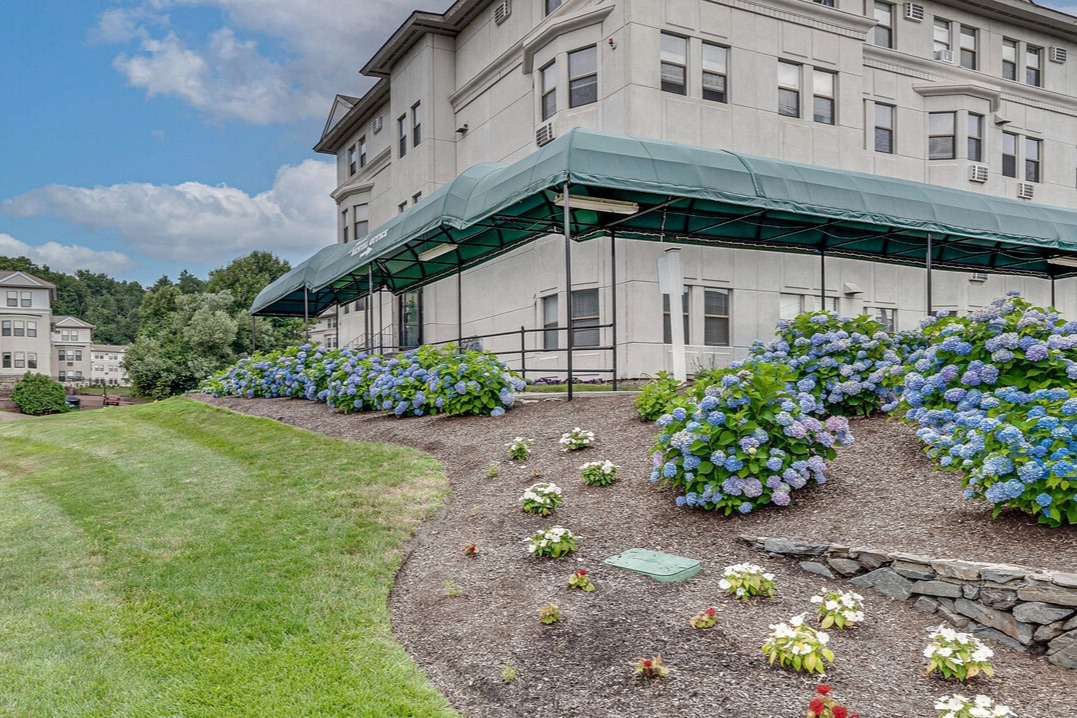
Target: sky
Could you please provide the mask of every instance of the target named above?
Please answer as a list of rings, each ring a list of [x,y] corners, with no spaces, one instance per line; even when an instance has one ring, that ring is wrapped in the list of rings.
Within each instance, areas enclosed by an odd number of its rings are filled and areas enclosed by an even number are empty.
[[[445,11],[449,0],[11,0],[3,3],[0,25],[0,255],[24,256],[59,271],[88,270],[149,284],[164,274],[174,278],[185,268],[200,276],[254,250],[268,250],[295,263],[335,240],[336,207],[328,195],[335,187],[334,158],[313,153],[336,93],[360,95],[373,83],[357,71],[413,9]],[[1077,1],[1054,0],[1041,3],[1077,14]]]

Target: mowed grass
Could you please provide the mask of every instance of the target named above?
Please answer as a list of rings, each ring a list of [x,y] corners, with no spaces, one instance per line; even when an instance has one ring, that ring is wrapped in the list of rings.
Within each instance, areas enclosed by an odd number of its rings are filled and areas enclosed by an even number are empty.
[[[0,715],[4,718],[88,717],[415,717],[455,715],[392,637],[386,601],[406,538],[448,489],[441,468],[433,459],[400,447],[339,441],[263,419],[240,416],[184,398],[161,403],[0,423]]]

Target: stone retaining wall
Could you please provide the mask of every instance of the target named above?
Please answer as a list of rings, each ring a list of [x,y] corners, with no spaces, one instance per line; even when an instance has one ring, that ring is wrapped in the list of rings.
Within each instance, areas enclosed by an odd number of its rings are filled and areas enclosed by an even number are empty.
[[[817,544],[782,538],[744,535],[741,540],[768,553],[803,559],[799,564],[802,569],[831,579],[844,578],[861,587],[869,587],[893,599],[910,602],[914,608],[928,614],[937,614],[955,627],[1035,655],[1045,655],[1051,663],[1077,670],[1077,574],[1046,571],[1026,566],[973,562],[831,544]]]

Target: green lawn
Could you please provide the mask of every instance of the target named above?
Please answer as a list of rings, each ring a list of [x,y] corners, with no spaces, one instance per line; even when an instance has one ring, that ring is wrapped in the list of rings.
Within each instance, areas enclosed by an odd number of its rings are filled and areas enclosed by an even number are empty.
[[[455,715],[392,637],[386,602],[405,538],[447,491],[443,471],[433,459],[400,447],[342,442],[266,420],[236,415],[184,398],[155,404],[0,423],[0,715],[4,718],[88,717],[390,717]]]

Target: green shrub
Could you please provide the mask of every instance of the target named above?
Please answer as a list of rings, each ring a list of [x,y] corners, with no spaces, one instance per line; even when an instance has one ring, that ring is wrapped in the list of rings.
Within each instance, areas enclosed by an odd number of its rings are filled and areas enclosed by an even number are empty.
[[[644,386],[634,402],[641,419],[648,421],[657,420],[661,415],[670,411],[679,391],[682,387],[682,383],[666,371],[659,371],[653,381]]]
[[[63,385],[45,375],[27,372],[14,388],[12,395],[12,400],[24,414],[35,415],[66,412],[70,410],[66,403],[66,391]]]

